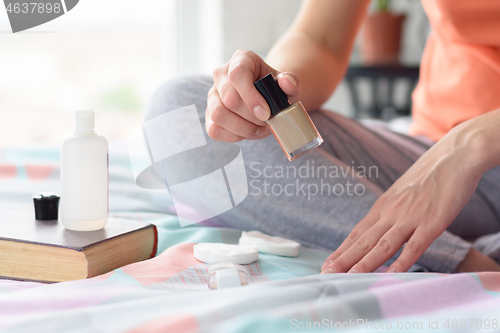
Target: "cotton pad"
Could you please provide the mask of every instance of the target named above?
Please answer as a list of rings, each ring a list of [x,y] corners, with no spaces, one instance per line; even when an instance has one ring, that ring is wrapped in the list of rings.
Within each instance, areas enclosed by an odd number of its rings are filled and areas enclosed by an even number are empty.
[[[218,263],[249,264],[259,259],[258,251],[258,247],[254,245],[235,245],[219,243],[200,243],[193,246],[194,257],[200,261],[207,263]]]
[[[274,237],[263,233],[258,231],[251,231],[249,232],[242,232],[242,236],[239,240],[239,245],[254,245],[258,246],[258,250],[263,253],[266,253],[275,255],[293,257],[297,256],[299,252],[300,244],[294,241],[293,241],[279,237]]]

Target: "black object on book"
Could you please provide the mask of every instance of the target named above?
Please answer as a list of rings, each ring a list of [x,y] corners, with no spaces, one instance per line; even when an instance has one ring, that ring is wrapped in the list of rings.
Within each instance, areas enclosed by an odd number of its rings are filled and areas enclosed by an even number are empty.
[[[35,220],[58,220],[58,211],[60,196],[54,193],[50,192],[42,192],[32,196],[34,204],[35,214]]]

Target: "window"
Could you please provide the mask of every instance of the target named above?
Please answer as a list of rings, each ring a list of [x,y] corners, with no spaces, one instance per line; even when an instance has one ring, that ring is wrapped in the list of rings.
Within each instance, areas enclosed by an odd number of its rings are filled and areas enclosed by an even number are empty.
[[[152,93],[163,80],[176,74],[172,69],[176,67],[175,53],[170,51],[175,42],[175,22],[173,15],[174,1],[158,0],[133,1],[113,0],[81,0],[75,8],[57,19],[23,32],[12,34],[6,11],[0,6],[0,147],[40,142],[58,143],[74,129],[74,110],[80,107],[91,107],[97,110],[96,130],[111,140],[125,138],[141,119],[141,113]]]

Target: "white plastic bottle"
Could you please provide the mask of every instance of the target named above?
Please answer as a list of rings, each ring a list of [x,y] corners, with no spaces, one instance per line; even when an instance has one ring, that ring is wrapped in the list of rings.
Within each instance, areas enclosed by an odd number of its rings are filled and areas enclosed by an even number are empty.
[[[108,166],[108,141],[102,136],[96,135],[94,128],[94,111],[90,109],[81,109],[76,111],[76,126],[74,134],[63,141],[61,149],[61,184],[60,219],[66,229],[78,231],[86,231],[99,230],[106,225],[108,217],[108,185],[109,181]]]

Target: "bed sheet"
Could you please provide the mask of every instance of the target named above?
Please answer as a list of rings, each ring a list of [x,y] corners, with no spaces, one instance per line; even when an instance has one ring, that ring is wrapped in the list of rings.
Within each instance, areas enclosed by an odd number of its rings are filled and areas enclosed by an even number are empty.
[[[129,265],[95,278],[54,284],[0,280],[0,332],[255,332],[322,331],[335,330],[365,332],[385,331],[480,332],[500,331],[500,273],[439,274],[435,273],[384,273],[384,266],[377,272],[366,274],[339,274],[319,275],[320,265],[331,252],[301,247],[299,257],[291,258],[261,254],[259,260],[247,266],[251,276],[248,286],[209,291],[207,265],[193,258],[193,244],[200,242],[236,243],[241,231],[213,226],[193,225],[181,228],[177,219],[171,212],[171,200],[166,192],[144,190],[134,186],[125,151],[111,147],[110,167],[110,209],[113,216],[149,221],[157,225],[159,234],[158,255],[152,259]],[[56,148],[33,147],[0,151],[0,200],[14,204],[25,203],[31,199],[31,194],[43,190],[58,191],[58,154]]]

